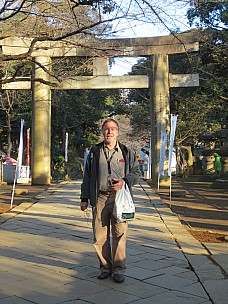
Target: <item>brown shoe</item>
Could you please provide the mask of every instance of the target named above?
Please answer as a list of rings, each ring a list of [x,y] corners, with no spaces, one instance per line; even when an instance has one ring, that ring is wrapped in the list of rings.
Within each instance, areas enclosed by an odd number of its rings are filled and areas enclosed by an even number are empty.
[[[124,275],[122,274],[114,274],[114,276],[113,277],[115,282],[119,283],[123,283],[125,279]]]
[[[111,274],[108,272],[101,272],[99,276],[98,274],[98,279],[102,280],[108,278]]]

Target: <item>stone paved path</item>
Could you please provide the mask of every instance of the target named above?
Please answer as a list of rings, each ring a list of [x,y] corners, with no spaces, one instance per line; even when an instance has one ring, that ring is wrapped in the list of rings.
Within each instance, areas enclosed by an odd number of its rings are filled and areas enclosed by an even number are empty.
[[[223,304],[227,303],[228,282],[221,268],[212,260],[208,251],[186,231],[177,218],[163,203],[160,199],[145,182],[141,181],[139,185],[134,187],[134,196],[137,213],[136,220],[130,223],[127,251],[127,266],[126,279],[123,284],[116,284],[111,277],[106,280],[98,280],[97,276],[99,272],[97,258],[92,245],[91,211],[85,214],[79,210],[80,180],[72,182],[66,182],[53,186],[47,191],[41,194],[37,203],[33,204],[23,204],[0,216],[0,304],[56,304],[60,303],[69,304],[123,304],[127,303],[144,304],[154,303],[159,304]]]

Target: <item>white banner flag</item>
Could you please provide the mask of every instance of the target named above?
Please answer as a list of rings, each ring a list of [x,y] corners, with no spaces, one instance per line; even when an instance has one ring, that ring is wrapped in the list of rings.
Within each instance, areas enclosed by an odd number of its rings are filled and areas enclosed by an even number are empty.
[[[68,132],[66,132],[65,145],[65,162],[68,162]]]
[[[20,177],[21,168],[22,164],[23,150],[23,131],[24,121],[25,120],[21,119],[20,135],[19,146],[18,153],[17,164],[15,173],[14,180],[13,188],[11,198],[11,210],[13,206],[14,193],[15,191],[16,180]]]
[[[165,131],[161,131],[161,143],[160,156],[159,169],[159,173],[160,175],[164,175],[164,166],[166,150],[167,138],[167,133]]]
[[[171,176],[171,171],[172,159],[174,143],[176,127],[177,120],[177,116],[172,114],[171,115],[171,123],[170,138],[169,151],[168,168],[168,175]]]

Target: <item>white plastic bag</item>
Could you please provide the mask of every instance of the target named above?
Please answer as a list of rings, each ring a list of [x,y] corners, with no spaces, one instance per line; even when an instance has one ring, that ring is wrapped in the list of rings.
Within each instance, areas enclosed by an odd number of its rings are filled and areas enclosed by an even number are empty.
[[[135,216],[135,208],[132,196],[131,195],[128,185],[125,183],[124,183],[121,189],[116,192],[114,208],[113,209],[113,214],[114,216],[117,220],[117,222],[122,222],[127,221],[134,220]]]

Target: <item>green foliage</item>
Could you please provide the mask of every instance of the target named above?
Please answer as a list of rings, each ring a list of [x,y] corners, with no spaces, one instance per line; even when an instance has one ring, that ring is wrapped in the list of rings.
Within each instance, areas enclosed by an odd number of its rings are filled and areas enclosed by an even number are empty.
[[[3,127],[1,134],[0,141],[0,146],[8,146],[10,140],[13,150],[17,151],[18,147],[18,143],[20,130],[20,119],[24,119],[25,123],[24,125],[24,129],[31,128],[32,113],[31,92],[25,91],[24,90],[20,91],[10,91],[3,91],[0,98],[0,116],[1,124]],[[10,151],[7,152],[10,154]]]
[[[199,37],[200,41],[200,49],[199,53],[193,54],[169,55],[169,72],[175,74],[199,73],[200,79],[200,86],[195,88],[170,88],[170,105],[171,113],[178,115],[176,138],[177,144],[192,144],[197,143],[202,136],[219,130],[221,126],[227,124],[228,118],[227,112],[228,108],[227,101],[228,84],[227,79],[228,64],[227,55],[227,50],[228,32],[226,28],[228,23],[227,2],[204,2],[200,3],[197,1],[197,6],[191,7],[188,12],[189,21],[191,25],[203,26],[208,28],[200,31],[194,30]],[[150,98],[148,90],[139,90],[133,89],[129,91],[127,100],[133,128],[133,133],[145,137],[145,134],[150,137],[150,122],[149,118],[150,108]],[[150,74],[151,63],[149,59],[141,59],[132,69],[131,74]]]
[[[52,132],[51,136],[52,142],[52,156],[55,161],[56,155],[55,148],[62,150],[56,154],[63,154],[65,137],[65,132],[69,132],[69,146],[76,146],[78,155],[83,155],[84,149],[90,146],[98,141],[100,134],[100,129],[99,125],[101,120],[115,114],[121,114],[125,109],[121,101],[118,90],[74,90],[70,91],[52,91]],[[22,90],[17,91],[8,91],[8,96],[4,90],[1,96],[1,105],[0,109],[1,127],[1,138],[0,142],[1,146],[7,146],[8,142],[6,133],[10,133],[11,137],[9,140],[14,144],[16,150],[19,136],[20,119],[25,119],[25,128],[32,128],[32,97],[30,91]],[[12,62],[12,66],[9,67],[10,75],[14,74],[18,66],[16,63]],[[11,128],[2,127],[8,125],[7,120],[10,119]]]
[[[52,178],[54,179],[61,180],[59,179],[63,179],[65,180],[66,173],[65,170],[65,160],[63,156],[61,155],[59,155],[53,162]]]
[[[103,23],[104,14],[110,14],[117,8],[116,1],[98,0],[62,1],[57,0],[55,1],[20,1],[7,2],[7,6],[3,6],[0,15],[0,29],[3,37],[11,36],[30,37],[48,41],[55,39],[59,41],[68,38],[67,42],[72,42],[74,46],[80,46],[82,42],[80,38],[93,39],[95,35],[103,36],[109,33],[111,28],[110,24]],[[111,115],[120,113],[125,109],[119,98],[119,91],[104,90],[96,91],[84,91],[52,92],[52,145],[53,151],[56,147],[62,150],[64,146],[65,132],[69,132],[69,145],[77,147],[77,153],[82,154],[84,147],[95,143],[99,137],[99,126],[100,120]],[[31,114],[32,102],[31,93],[24,91],[9,91],[10,98],[7,99],[4,92],[1,97],[0,115],[1,121],[1,139],[0,144],[5,146],[11,141],[17,145],[19,136],[19,127],[21,118],[25,119],[25,128],[31,127],[32,113]],[[68,58],[64,60],[54,59],[51,73],[60,81],[65,77],[80,75],[92,75],[92,58],[85,58],[77,57],[76,59]],[[31,57],[25,56],[25,60],[14,60],[18,57],[14,54],[8,60],[0,64],[0,72],[2,77],[31,76]],[[54,160],[56,156],[53,152]]]
[[[56,160],[55,164],[54,165],[54,170],[59,171],[57,172],[63,173],[64,171],[64,166],[65,160],[63,156],[61,154]]]
[[[169,67],[170,72],[176,74],[199,73],[200,77],[200,86],[195,88],[170,88],[170,103],[171,113],[178,115],[177,129],[176,134],[176,140],[177,144],[193,144],[199,141],[202,134],[208,134],[221,128],[221,125],[226,124],[228,119],[227,114],[227,92],[228,90],[227,75],[228,66],[227,57],[224,52],[223,47],[214,49],[213,45],[219,46],[217,42],[213,44],[215,37],[207,35],[207,42],[201,44],[200,53],[190,55],[190,54],[177,55],[169,56]],[[133,129],[133,133],[145,138],[150,136],[150,104],[150,98],[148,90],[141,90],[131,89],[128,95],[128,101]],[[150,59],[144,59],[135,66],[131,73],[144,74],[148,71],[151,64]],[[208,39],[210,36],[210,44]],[[222,40],[219,41],[222,45]]]
[[[203,26],[209,28],[224,29],[224,27],[228,25],[228,3],[226,2],[222,2],[216,1],[210,2],[204,1],[206,2],[198,2],[197,0],[197,4],[196,4],[189,9],[187,13],[187,18],[188,16],[190,26],[191,26],[195,25],[196,27]]]
[[[27,60],[21,60],[19,61],[15,60],[8,63],[8,67],[5,70],[5,76],[10,77],[18,77],[22,76],[26,77],[31,76],[32,66],[32,62]],[[3,69],[5,68],[3,67],[2,67]]]
[[[68,131],[69,135],[69,145],[75,146],[79,155],[83,155],[85,148],[98,141],[100,133],[100,128],[99,124],[102,119],[108,117],[114,113],[121,112],[121,107],[118,100],[118,92],[110,90],[82,90],[84,91],[77,90],[71,91],[54,91],[52,95],[52,135],[53,145],[64,145],[63,138],[63,134]]]
[[[201,46],[200,53],[192,56],[174,56],[170,58],[170,65],[175,67],[177,64],[182,70],[178,73],[199,73],[200,77],[200,86],[196,88],[174,88],[170,90],[171,104],[171,112],[179,115],[178,116],[177,133],[176,140],[180,143],[194,143],[198,141],[202,134],[208,134],[221,128],[221,125],[225,124],[227,120],[227,102],[226,98],[228,87],[226,79],[227,75],[227,63],[225,63],[223,59],[211,51],[211,44],[208,43]],[[187,67],[184,71],[183,67]]]

